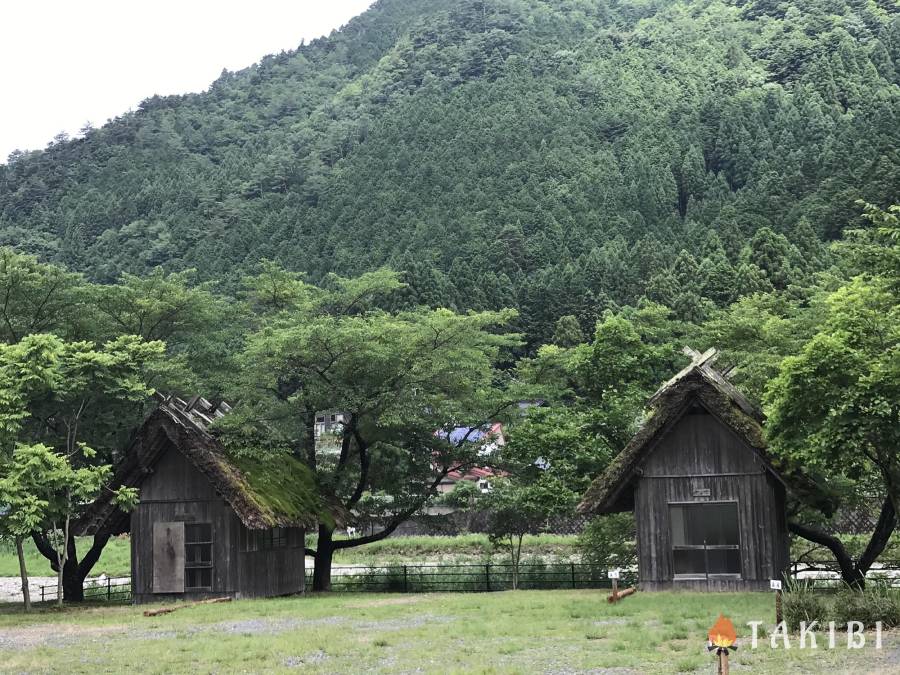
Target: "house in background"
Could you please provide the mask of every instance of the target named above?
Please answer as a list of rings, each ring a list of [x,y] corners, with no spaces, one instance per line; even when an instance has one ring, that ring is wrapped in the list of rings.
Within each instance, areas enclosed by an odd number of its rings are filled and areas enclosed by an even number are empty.
[[[488,467],[474,467],[466,470],[454,470],[449,472],[441,481],[437,487],[438,494],[442,495],[451,492],[459,482],[466,481],[475,483],[478,490],[481,494],[487,494],[493,489],[493,479],[507,475],[499,470]]]
[[[435,432],[438,436],[445,438],[452,444],[456,445],[464,441],[478,445],[478,455],[484,457],[488,457],[505,444],[506,440],[502,423],[494,422],[482,428],[466,427],[462,426],[453,428],[449,432],[443,431]],[[483,467],[461,468],[450,471],[437,486],[437,493],[446,494],[452,491],[458,482],[463,481],[474,482],[481,493],[486,494],[492,488],[491,479],[505,473],[485,466]]]
[[[230,455],[206,427],[229,411],[227,404],[214,405],[200,397],[186,401],[176,398],[164,399],[142,426],[116,470],[113,485],[139,488],[139,505],[130,513],[124,513],[113,503],[108,492],[96,501],[80,521],[80,535],[106,531],[116,534],[131,532],[132,592],[135,603],[175,598],[188,599],[227,596],[238,598],[284,595],[304,591],[304,530],[331,516],[321,504],[312,473],[303,463],[287,455],[269,461]]]
[[[702,354],[686,349],[693,362],[664,385],[650,399],[651,414],[636,435],[591,486],[578,509],[583,513],[609,513],[631,511],[635,513],[640,586],[647,590],[678,589],[701,590],[768,590],[770,579],[780,579],[789,562],[785,483],[766,456],[761,413],[712,365],[717,355],[714,349]]]
[[[315,438],[318,440],[332,436],[336,438],[342,433],[345,424],[349,418],[349,414],[341,411],[332,410],[330,411],[320,411],[316,413],[314,431]]]

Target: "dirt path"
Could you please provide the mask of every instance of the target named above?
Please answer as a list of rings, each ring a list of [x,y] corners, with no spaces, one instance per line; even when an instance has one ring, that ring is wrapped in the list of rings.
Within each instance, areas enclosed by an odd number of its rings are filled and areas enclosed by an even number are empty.
[[[105,638],[125,632],[125,626],[86,626],[74,624],[58,623],[45,623],[19,628],[0,629],[0,650],[6,649],[17,650],[42,646],[61,647],[85,641],[95,641],[102,637]]]

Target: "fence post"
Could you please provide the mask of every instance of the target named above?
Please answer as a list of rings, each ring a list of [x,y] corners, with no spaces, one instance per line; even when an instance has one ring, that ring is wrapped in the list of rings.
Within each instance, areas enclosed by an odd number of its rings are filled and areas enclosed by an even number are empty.
[[[111,579],[109,576],[107,579],[107,601],[111,601]]]
[[[403,582],[404,593],[409,592],[408,583],[408,572],[407,567],[405,564],[403,567]]]
[[[486,564],[485,566],[486,580],[486,589],[487,591],[491,591],[490,577],[490,564]]]
[[[571,564],[570,562],[571,568],[571,573],[572,589],[576,588],[576,578],[575,565],[573,561]]]
[[[45,588],[42,584],[40,587],[41,593],[41,602],[43,603],[45,600]]]

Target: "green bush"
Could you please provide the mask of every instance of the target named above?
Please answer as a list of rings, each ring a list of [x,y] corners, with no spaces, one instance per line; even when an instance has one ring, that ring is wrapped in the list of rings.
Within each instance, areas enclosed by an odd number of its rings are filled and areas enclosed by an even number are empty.
[[[605,570],[616,567],[623,568],[634,567],[637,563],[635,523],[633,513],[622,513],[599,516],[591,520],[579,536],[577,545],[583,562],[598,570]]]
[[[869,582],[864,590],[853,589],[845,586],[835,594],[832,617],[839,625],[852,621],[860,621],[867,627],[874,627],[876,622],[881,621],[885,628],[900,625],[900,590],[890,588],[886,584]]]
[[[821,626],[833,620],[839,626],[851,621],[859,621],[871,629],[879,620],[885,629],[900,625],[900,589],[890,588],[887,584],[869,582],[864,590],[860,590],[845,586],[833,593],[814,588],[812,584],[806,581],[788,581],[783,599],[783,613],[785,621],[791,630],[798,630],[801,621],[811,622],[817,620]]]

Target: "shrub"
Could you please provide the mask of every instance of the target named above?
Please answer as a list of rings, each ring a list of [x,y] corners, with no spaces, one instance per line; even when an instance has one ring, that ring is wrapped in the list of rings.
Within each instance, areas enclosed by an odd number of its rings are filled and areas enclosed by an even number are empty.
[[[457,482],[451,491],[440,496],[435,502],[439,504],[457,508],[469,508],[473,507],[477,499],[481,497],[481,493],[474,481],[463,480]]]
[[[844,586],[834,593],[828,593],[814,587],[808,580],[787,581],[786,592],[783,597],[783,612],[785,621],[791,630],[798,630],[801,621],[811,622],[817,620],[821,626],[832,620],[839,626],[851,621],[859,621],[869,628],[875,627],[876,622],[881,621],[884,629],[900,625],[900,590],[891,588],[883,583],[869,582],[864,590],[860,590]]]
[[[627,513],[599,516],[591,520],[578,538],[578,547],[582,561],[601,571],[614,567],[625,568],[634,567],[637,563],[634,514]]]
[[[840,625],[852,621],[860,621],[867,627],[874,627],[876,622],[881,621],[885,628],[900,625],[900,592],[887,586],[886,584],[869,582],[864,590],[858,590],[845,586],[835,594],[832,618]]]

